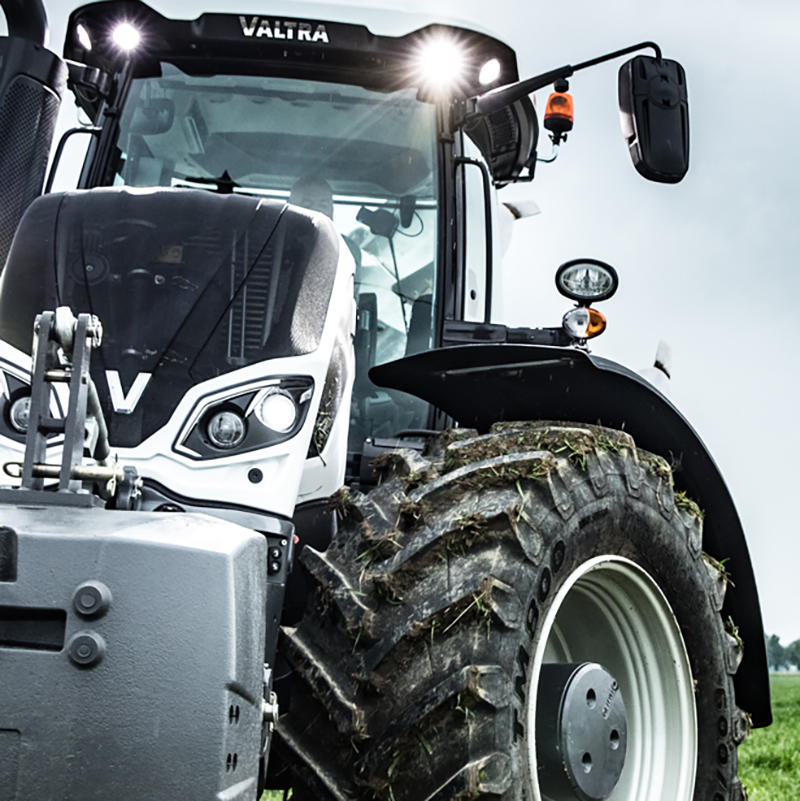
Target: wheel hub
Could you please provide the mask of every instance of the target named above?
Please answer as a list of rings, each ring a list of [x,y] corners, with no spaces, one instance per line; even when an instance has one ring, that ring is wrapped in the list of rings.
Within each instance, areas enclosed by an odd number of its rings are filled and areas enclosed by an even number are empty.
[[[576,664],[542,664],[537,701],[536,730],[539,783],[543,794],[554,801],[600,801],[608,797],[617,785],[624,766],[627,747],[627,720],[625,706],[618,683],[606,669],[595,663]]]

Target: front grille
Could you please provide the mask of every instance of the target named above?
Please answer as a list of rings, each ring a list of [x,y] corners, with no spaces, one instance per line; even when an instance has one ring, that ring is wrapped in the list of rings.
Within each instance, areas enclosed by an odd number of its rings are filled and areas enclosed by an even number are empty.
[[[269,333],[275,309],[277,282],[272,282],[272,247],[268,246],[257,256],[253,266],[246,236],[240,246],[234,245],[230,269],[230,290],[232,303],[227,315],[227,360],[230,365],[242,366],[259,360]]]

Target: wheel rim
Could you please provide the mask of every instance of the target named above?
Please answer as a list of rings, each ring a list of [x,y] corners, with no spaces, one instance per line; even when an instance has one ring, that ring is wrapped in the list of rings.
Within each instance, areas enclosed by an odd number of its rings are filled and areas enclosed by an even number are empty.
[[[542,664],[596,662],[610,672],[618,681],[627,712],[628,736],[625,768],[608,801],[691,801],[696,770],[697,732],[693,682],[686,648],[671,607],[655,581],[634,562],[617,556],[598,556],[581,565],[560,588],[544,620],[539,646],[534,653],[530,688],[538,688]],[[538,790],[535,737],[529,737],[529,761],[535,801],[548,801]],[[528,732],[535,732],[537,692],[528,692]]]

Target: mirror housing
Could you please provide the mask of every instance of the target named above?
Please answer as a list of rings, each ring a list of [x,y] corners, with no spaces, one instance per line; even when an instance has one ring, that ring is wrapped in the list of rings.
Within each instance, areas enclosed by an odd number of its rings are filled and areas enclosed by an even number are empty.
[[[465,127],[486,158],[495,186],[500,187],[518,179],[524,168],[534,163],[539,133],[538,120],[530,98],[525,96],[507,105],[475,119]]]
[[[638,56],[622,65],[619,72],[619,103],[622,129],[636,170],[646,179],[664,183],[677,183],[685,176],[689,165],[689,126],[687,90],[684,70],[678,62],[654,57]]]

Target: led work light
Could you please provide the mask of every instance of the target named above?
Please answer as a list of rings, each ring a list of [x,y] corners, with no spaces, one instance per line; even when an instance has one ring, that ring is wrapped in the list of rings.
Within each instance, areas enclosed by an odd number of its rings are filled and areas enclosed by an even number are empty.
[[[82,47],[87,50],[92,51],[92,41],[87,29],[81,24],[76,25],[76,35]]]
[[[432,38],[425,43],[420,50],[417,59],[417,67],[420,80],[428,90],[436,94],[448,92],[454,88],[464,79],[465,67],[465,56],[462,48],[452,39],[439,37]]]
[[[112,32],[112,40],[119,48],[125,51],[131,51],[137,48],[141,41],[141,34],[139,30],[128,22],[124,22],[117,25]]]
[[[479,83],[482,85],[487,85],[493,83],[499,78],[501,70],[501,65],[499,60],[494,57],[483,64],[479,73]]]
[[[575,259],[562,264],[557,270],[555,278],[557,289],[561,294],[583,306],[588,306],[592,303],[605,300],[613,296],[618,286],[618,277],[614,268],[609,264],[593,259]]]

